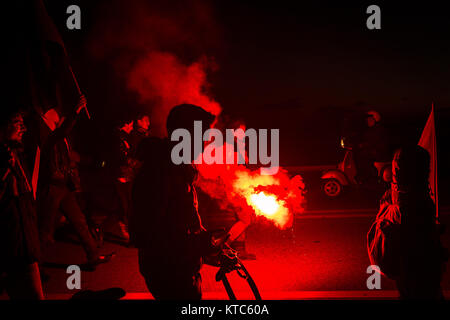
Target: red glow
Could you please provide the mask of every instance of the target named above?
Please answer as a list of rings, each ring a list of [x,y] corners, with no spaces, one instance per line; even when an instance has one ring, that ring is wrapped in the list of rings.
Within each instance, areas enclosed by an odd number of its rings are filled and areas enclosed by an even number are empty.
[[[303,205],[304,201],[303,191],[304,185],[302,178],[298,176],[290,178],[284,169],[280,168],[277,174],[273,175],[261,175],[259,169],[251,170],[243,165],[233,164],[198,164],[199,178],[196,185],[218,202],[221,208],[229,211],[250,212],[255,216],[271,223],[282,230],[292,226],[294,213],[300,213],[304,211]],[[228,151],[233,149],[222,146]]]
[[[272,216],[277,213],[277,212],[280,208],[280,205],[274,195],[265,195],[264,191],[259,193],[250,195],[250,200],[252,205],[257,213],[258,213],[259,210],[263,215],[268,216]]]
[[[137,60],[133,68],[128,75],[128,87],[132,90],[139,93],[139,96],[142,103],[152,105],[150,116],[151,128],[152,135],[165,136],[165,122],[170,111],[174,106],[184,103],[189,103],[201,106],[207,111],[217,116],[221,112],[221,108],[219,104],[207,95],[208,87],[207,72],[211,67],[211,63],[205,58],[201,59],[189,65],[184,64],[174,54],[164,52],[153,51]]]

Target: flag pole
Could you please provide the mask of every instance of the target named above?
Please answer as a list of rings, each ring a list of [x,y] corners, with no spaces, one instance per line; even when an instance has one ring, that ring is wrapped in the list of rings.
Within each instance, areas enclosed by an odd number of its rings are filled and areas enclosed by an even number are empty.
[[[70,64],[68,64],[68,67],[70,71],[75,84],[78,92],[80,95],[82,94],[77,80],[75,76],[72,68]],[[88,107],[84,107],[84,109],[89,120],[91,119],[89,112],[87,108]]]
[[[436,219],[439,219],[439,206],[438,187],[438,176],[437,149],[437,137],[436,132],[434,138],[435,152],[434,163],[435,173],[435,177],[434,181],[435,187],[435,199],[436,215]],[[435,124],[435,133],[436,131],[436,123],[435,118],[436,120],[434,109],[434,102],[432,102],[432,111],[434,119],[433,120]]]

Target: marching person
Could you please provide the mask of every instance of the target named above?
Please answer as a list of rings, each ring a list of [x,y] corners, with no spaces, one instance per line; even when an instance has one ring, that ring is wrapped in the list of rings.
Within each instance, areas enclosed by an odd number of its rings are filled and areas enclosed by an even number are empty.
[[[203,228],[198,212],[198,203],[194,182],[197,176],[197,171],[193,164],[185,164],[175,165],[171,159],[171,150],[174,143],[168,139],[149,138],[142,141],[138,151],[138,159],[142,162],[142,166],[136,176],[133,185],[132,195],[133,203],[132,214],[130,218],[130,235],[132,243],[138,248],[139,264],[140,271],[146,282],[148,288],[155,299],[187,299],[192,300],[201,299],[202,295],[200,269],[202,265],[202,256],[213,250],[211,234]],[[169,114],[166,124],[169,138],[174,130],[181,128],[188,130],[193,136],[194,120],[202,121],[204,126],[210,126],[215,117],[198,106],[184,104],[174,107]]]
[[[70,152],[71,148],[66,138],[69,133],[75,124],[78,115],[86,106],[85,96],[81,96],[74,115],[67,119],[61,118],[55,109],[50,109],[43,115],[43,119],[50,131],[47,138],[42,142],[41,161],[41,165],[39,177],[38,198],[40,208],[39,212],[40,224],[40,236],[43,248],[46,247],[54,242],[54,233],[56,218],[59,210],[61,210],[75,230],[85,251],[87,258],[86,268],[93,269],[99,264],[108,262],[111,258],[113,254],[105,255],[100,255],[97,243],[90,232],[85,216],[81,210],[76,198],[74,179],[72,169],[72,162],[70,158]]]
[[[131,132],[128,133],[128,141],[130,148],[129,155],[132,159],[136,158],[138,148],[141,141],[149,136],[150,124],[150,120],[149,116],[144,113],[143,114],[139,114],[132,128]]]
[[[122,241],[126,244],[129,243],[128,220],[131,204],[131,187],[133,175],[134,164],[134,160],[131,156],[132,148],[130,140],[130,135],[133,130],[134,121],[126,121],[118,128],[113,150],[113,157],[112,166],[115,191],[118,197],[119,203],[119,213],[108,216],[103,223],[103,229],[108,240],[117,240]]]
[[[36,214],[30,172],[26,166],[23,154],[22,138],[26,130],[21,112],[11,114],[1,116],[0,137],[0,254],[0,294],[4,288],[11,299],[34,299],[39,300],[44,299],[38,263],[40,259],[40,247]]]
[[[137,151],[142,140],[149,136],[150,121],[149,116],[144,113],[140,113],[135,121],[126,123],[120,128],[119,133],[120,145],[118,151],[116,150],[120,157],[119,162],[119,175],[114,183],[116,191],[119,197],[121,209],[121,214],[118,216],[111,216],[106,219],[104,223],[105,236],[107,240],[119,240],[129,245],[128,217],[131,204],[131,187],[135,174],[139,168],[140,164],[137,158]]]

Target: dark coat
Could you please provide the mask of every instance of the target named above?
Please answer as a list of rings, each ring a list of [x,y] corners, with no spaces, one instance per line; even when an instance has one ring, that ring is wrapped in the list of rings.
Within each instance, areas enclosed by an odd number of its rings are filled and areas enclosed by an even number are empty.
[[[132,148],[130,139],[130,135],[125,132],[119,129],[115,134],[113,138],[114,140],[112,146],[113,148],[111,156],[111,164],[112,176],[116,179],[120,179],[124,182],[128,182],[132,180],[135,162],[131,156]]]
[[[41,154],[39,178],[39,189],[48,187],[50,184],[63,185],[68,187],[72,190],[76,189],[76,179],[74,179],[73,164],[69,150],[70,146],[66,138],[75,124],[77,119],[77,115],[73,115],[64,121],[63,124],[52,132],[47,128],[43,129],[46,133],[41,133]]]
[[[383,263],[388,267],[388,275],[396,281],[402,298],[435,298],[440,296],[440,284],[446,261],[446,251],[441,244],[440,235],[435,216],[435,206],[427,191],[419,192],[401,192],[394,190],[388,190],[381,200],[380,211],[367,239],[371,239],[371,234],[377,231],[373,228],[379,228],[385,238],[384,249],[380,252],[384,254]],[[380,265],[382,271],[384,266]]]
[[[37,224],[35,205],[32,193],[27,184],[26,178],[31,185],[31,175],[25,166],[25,163],[18,149],[14,150],[25,172],[26,180],[19,168],[17,161],[13,168],[8,165],[9,153],[6,147],[2,144],[0,154],[0,171],[2,179],[0,185],[0,270],[7,270],[35,262],[39,261],[40,257],[40,245]],[[6,176],[9,168],[10,170]]]
[[[197,173],[195,168],[190,165],[174,165],[171,160],[168,139],[148,138],[142,142],[137,158],[142,162],[142,166],[136,176],[133,185],[133,205],[129,228],[132,242],[139,248],[152,251],[154,255],[154,268],[166,268],[169,273],[172,268],[183,269],[188,273],[194,274],[200,270],[202,253],[200,247],[200,240],[197,236],[203,229],[198,211],[197,196],[193,183]]]

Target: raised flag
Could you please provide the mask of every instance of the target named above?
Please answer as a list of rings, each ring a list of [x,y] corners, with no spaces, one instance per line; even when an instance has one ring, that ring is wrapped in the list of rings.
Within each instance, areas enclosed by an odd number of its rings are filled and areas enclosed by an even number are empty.
[[[435,203],[436,207],[436,217],[438,217],[438,191],[437,158],[437,152],[436,135],[435,122],[434,105],[432,105],[432,109],[427,121],[425,127],[419,140],[418,145],[422,147],[428,151],[430,155],[430,172],[429,181],[431,197]]]

